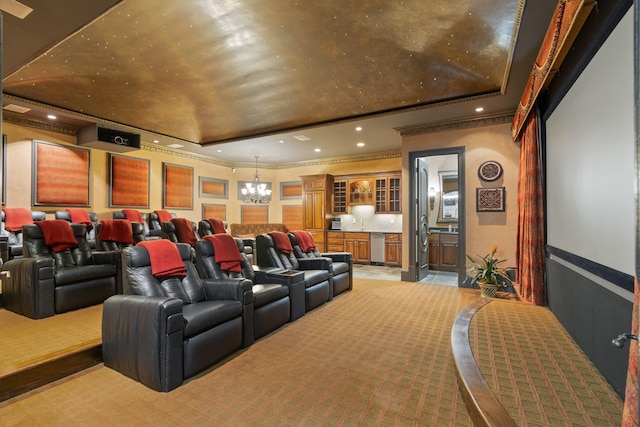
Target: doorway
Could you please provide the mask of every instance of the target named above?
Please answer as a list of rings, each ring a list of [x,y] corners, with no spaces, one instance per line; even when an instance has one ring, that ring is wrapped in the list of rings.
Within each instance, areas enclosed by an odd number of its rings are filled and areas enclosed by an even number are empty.
[[[413,201],[409,213],[409,235],[416,237],[409,240],[409,256],[408,281],[420,281],[435,270],[441,270],[457,274],[458,287],[462,284],[466,277],[465,268],[466,241],[465,188],[464,147],[452,147],[412,152],[409,153],[409,163],[413,169],[413,173],[409,174],[409,188]]]

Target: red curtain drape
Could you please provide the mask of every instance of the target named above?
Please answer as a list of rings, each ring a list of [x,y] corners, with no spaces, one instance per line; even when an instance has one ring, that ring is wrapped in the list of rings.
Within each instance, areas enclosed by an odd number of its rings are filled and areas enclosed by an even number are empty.
[[[541,160],[540,155],[539,118],[536,110],[527,119],[522,132],[519,176],[518,183],[518,223],[517,252],[518,280],[520,287],[520,294],[523,299],[537,305],[544,305],[546,301],[544,290],[544,228]]]

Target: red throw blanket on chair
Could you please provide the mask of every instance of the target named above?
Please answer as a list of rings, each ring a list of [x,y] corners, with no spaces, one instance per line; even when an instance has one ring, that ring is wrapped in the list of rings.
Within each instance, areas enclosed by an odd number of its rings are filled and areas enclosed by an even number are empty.
[[[144,220],[141,213],[137,210],[123,209],[122,211],[124,214],[126,219],[132,222],[137,222],[143,224],[144,224]]]
[[[191,246],[195,246],[197,239],[193,229],[193,224],[189,219],[183,218],[175,218],[170,220],[175,226],[178,239],[179,243],[187,243],[191,245]]]
[[[72,224],[73,223],[86,225],[90,230],[93,226],[93,225],[88,213],[88,212],[83,209],[73,208],[67,208],[66,211],[70,216]]]
[[[43,221],[36,221],[35,224],[39,226],[43,234],[45,244],[54,252],[59,252],[79,245],[71,228],[70,223],[65,220],[45,220]]]
[[[157,215],[160,223],[161,224],[164,222],[170,222],[173,218],[170,212],[166,210],[156,210],[154,211]]]
[[[148,251],[150,259],[152,274],[156,277],[182,277],[186,276],[186,269],[184,263],[181,258],[177,246],[172,242],[166,239],[157,239],[159,240],[141,241],[135,246],[142,246]]]
[[[100,220],[101,227],[98,235],[98,239],[104,241],[111,241],[124,244],[133,244],[133,233],[131,223],[131,221],[124,219],[117,219],[115,220]]]
[[[289,254],[293,252],[293,248],[291,244],[290,240],[287,234],[283,232],[279,231],[273,231],[268,233],[272,238],[274,242],[276,249],[286,254]]]
[[[312,236],[308,231],[302,230],[292,231],[302,251],[305,252],[314,251],[316,248],[316,246]]]
[[[5,230],[13,232],[17,232],[22,230],[22,226],[28,224],[33,224],[33,220],[30,211],[24,208],[2,208],[5,213]]]
[[[236,241],[231,235],[224,233],[226,234],[217,234],[204,236],[204,239],[210,240],[213,244],[216,263],[218,263],[223,271],[241,272],[242,270],[241,266],[242,260]]]
[[[218,234],[222,233],[226,234],[226,228],[225,230],[224,224],[222,220],[218,218],[212,218],[207,220],[211,225],[213,233],[214,234]]]

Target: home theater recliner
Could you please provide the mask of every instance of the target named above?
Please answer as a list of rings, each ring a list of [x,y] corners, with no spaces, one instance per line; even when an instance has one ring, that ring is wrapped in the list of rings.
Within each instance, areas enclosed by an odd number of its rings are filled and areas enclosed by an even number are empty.
[[[145,242],[122,250],[122,263],[124,271],[124,295],[116,295],[106,300],[103,307],[102,346],[105,366],[112,368],[132,378],[157,391],[167,392],[181,385],[184,380],[193,376],[253,341],[253,303],[252,284],[250,280],[239,280],[225,282],[200,278],[192,261],[192,248],[186,244],[174,244],[164,239]],[[140,244],[173,245],[178,253],[179,261],[184,267],[184,275],[155,276],[149,250]]]
[[[37,224],[23,225],[24,257],[7,261],[1,269],[9,272],[9,279],[3,282],[2,298],[5,308],[31,318],[38,319],[73,310],[101,303],[116,292],[116,262],[117,252],[92,252],[89,244],[86,239],[87,234],[86,226],[79,224],[69,224],[76,241],[75,246],[56,252],[45,242],[43,232]]]

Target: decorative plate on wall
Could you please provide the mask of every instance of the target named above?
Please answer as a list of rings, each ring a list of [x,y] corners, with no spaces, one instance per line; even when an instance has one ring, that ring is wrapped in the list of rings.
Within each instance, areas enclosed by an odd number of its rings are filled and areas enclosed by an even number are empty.
[[[490,182],[498,180],[502,176],[503,172],[503,168],[498,162],[490,160],[485,162],[481,164],[478,170],[478,175],[480,179],[486,182]]]

